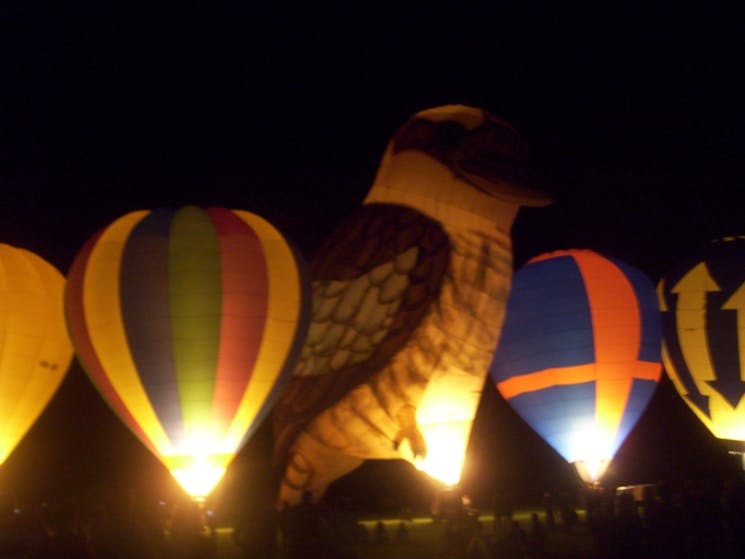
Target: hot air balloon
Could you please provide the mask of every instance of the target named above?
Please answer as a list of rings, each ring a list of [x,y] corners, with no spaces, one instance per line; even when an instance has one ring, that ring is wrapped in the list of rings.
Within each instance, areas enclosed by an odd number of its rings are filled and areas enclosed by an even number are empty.
[[[312,262],[314,316],[302,355],[292,379],[275,408],[275,461],[283,472],[277,506],[297,504],[306,490],[319,500],[329,484],[370,459],[404,459],[448,486],[459,483],[471,429],[502,323],[512,273],[511,226],[521,206],[544,206],[551,200],[534,188],[535,178],[528,168],[526,142],[509,124],[479,108],[449,105],[420,111],[411,117],[389,141],[373,184],[361,206],[348,216],[320,247]]]
[[[77,355],[98,390],[124,423],[158,457],[192,498],[205,498],[222,477],[229,463],[267,414],[284,383],[305,336],[309,312],[304,267],[298,255],[278,231],[263,218],[245,211],[187,206],[177,210],[136,211],[122,216],[89,240],[76,256],[69,274],[65,310]]]
[[[65,326],[63,308],[64,277],[53,266],[31,252],[0,243],[0,465],[4,462],[45,408],[64,378],[71,362],[73,351]]]
[[[544,254],[534,258],[515,274],[501,338],[490,370],[499,391],[514,410],[564,458],[575,465],[580,476],[585,482],[596,482],[645,409],[661,376],[661,328],[653,284],[642,272],[623,262],[586,250],[569,250]]]
[[[718,439],[745,441],[745,404],[742,397],[745,392],[745,380],[741,377],[745,369],[745,235],[718,240],[680,262],[657,285],[663,324],[663,358],[666,370],[678,392],[689,407]]]

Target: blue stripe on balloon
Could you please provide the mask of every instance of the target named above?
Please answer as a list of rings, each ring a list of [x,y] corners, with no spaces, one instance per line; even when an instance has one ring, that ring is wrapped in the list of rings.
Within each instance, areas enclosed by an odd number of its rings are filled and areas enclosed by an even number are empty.
[[[572,385],[560,385],[533,392],[524,393],[510,399],[509,403],[524,420],[566,460],[573,461],[580,458],[572,455],[575,435],[585,426],[592,426],[595,422],[595,382],[589,382]]]
[[[677,295],[671,294],[667,285],[666,287],[665,296],[669,298],[670,302],[669,311],[662,313],[662,319],[665,341],[668,357],[672,365],[673,370],[667,373],[678,377],[683,384],[684,388],[683,394],[688,395],[693,395],[696,399],[698,406],[701,401],[698,397],[699,394],[694,381],[692,372],[689,368],[683,356],[678,330],[677,317],[675,310],[675,306],[677,303]],[[702,411],[708,415],[708,407]]]
[[[741,356],[745,348],[740,346],[740,338],[739,325],[743,308],[723,308],[727,303],[742,287],[745,282],[745,242],[741,239],[711,243],[706,255],[705,261],[710,274],[721,290],[707,294],[706,317],[706,333],[716,379],[707,383],[734,408],[738,407],[745,391],[745,383],[741,378]]]
[[[706,319],[706,335],[708,342],[711,361],[715,372],[716,381],[709,381],[710,385],[726,399],[733,408],[737,407],[745,389],[745,383],[741,380],[740,361],[740,337],[738,329],[740,309],[721,309],[733,293],[728,290],[708,294],[707,298]]]
[[[642,361],[661,362],[662,327],[657,296],[654,285],[648,277],[641,271],[617,259],[609,258],[623,273],[631,284],[637,299],[637,306],[640,314],[641,336],[638,359]]]
[[[173,353],[169,298],[168,258],[170,226],[174,211],[163,209],[151,212],[133,228],[123,251],[120,273],[120,284],[122,316],[130,350],[141,381],[155,412],[172,443],[177,447],[183,438],[183,425]]]
[[[517,375],[553,368],[569,367],[594,362],[595,354],[591,314],[583,279],[573,257],[567,256],[531,263],[516,273],[507,306],[505,321],[498,347],[493,360],[491,371],[492,377],[497,383]],[[547,275],[551,277],[550,283],[545,280]],[[525,347],[531,347],[534,351],[526,351]]]
[[[653,394],[657,387],[657,382],[649,380],[634,378],[631,389],[620,425],[615,437],[612,448],[613,455],[616,452],[633,428],[645,410],[651,399]]]

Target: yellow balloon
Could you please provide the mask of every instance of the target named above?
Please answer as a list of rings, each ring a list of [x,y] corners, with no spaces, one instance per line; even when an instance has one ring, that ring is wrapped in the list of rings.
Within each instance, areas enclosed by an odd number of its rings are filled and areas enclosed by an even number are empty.
[[[0,465],[4,462],[43,411],[61,383],[70,365],[73,349],[66,330],[63,308],[64,278],[61,273],[40,257],[28,251],[0,243]]]
[[[694,252],[675,266],[658,284],[658,297],[663,319],[663,358],[667,373],[681,397],[698,418],[717,438],[734,441],[745,441],[745,382],[742,377],[745,370],[745,236],[719,238]]]

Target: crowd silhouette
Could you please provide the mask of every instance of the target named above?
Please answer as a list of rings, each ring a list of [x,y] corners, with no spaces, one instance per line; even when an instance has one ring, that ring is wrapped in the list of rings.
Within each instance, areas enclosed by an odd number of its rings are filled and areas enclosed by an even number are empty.
[[[673,559],[733,559],[745,556],[745,484],[739,479],[722,483],[689,481],[678,486],[650,485],[641,499],[628,492],[602,487],[587,488],[581,498],[571,498],[565,494],[547,494],[541,505],[533,508],[528,515],[516,513],[514,504],[501,493],[493,498],[493,510],[479,513],[466,506],[428,519],[429,555],[416,555],[432,559],[554,559],[586,557],[590,559]],[[206,509],[197,502],[187,501],[177,504],[140,501],[127,494],[116,494],[92,507],[71,501],[22,506],[7,494],[0,496],[0,558],[59,559],[210,559],[219,557],[216,530]],[[388,557],[392,550],[421,550],[410,513],[364,525],[346,502],[338,503],[332,507],[314,502],[308,493],[298,505],[278,511],[267,506],[253,511],[249,518],[232,526],[233,555],[248,559],[354,559],[377,549],[377,556]],[[582,541],[587,545],[572,547],[572,541]]]
[[[43,502],[36,505],[21,505],[8,495],[0,497],[0,558],[61,559],[209,559],[216,557],[215,539],[205,518],[205,511],[196,503],[187,501],[183,503],[168,505],[162,502],[140,503],[129,494],[116,494],[93,506],[87,506],[72,500],[51,503]]]

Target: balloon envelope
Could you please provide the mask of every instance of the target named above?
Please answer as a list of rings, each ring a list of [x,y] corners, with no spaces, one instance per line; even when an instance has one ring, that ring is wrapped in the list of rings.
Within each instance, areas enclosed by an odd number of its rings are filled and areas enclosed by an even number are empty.
[[[64,276],[51,265],[31,252],[0,243],[0,465],[4,462],[44,409],[61,383],[69,367],[74,352],[65,327],[63,308]]]
[[[491,368],[492,377],[500,393],[522,418],[568,461],[575,464],[580,475],[587,481],[597,480],[641,415],[653,393],[661,374],[660,351],[661,331],[653,284],[639,271],[625,263],[585,250],[568,250],[541,255],[533,259],[514,275],[503,331]]]
[[[745,441],[745,404],[742,397],[745,392],[745,381],[741,378],[745,368],[745,237],[731,237],[714,242],[680,262],[657,284],[662,313],[664,338],[663,355],[666,371],[682,398],[696,415],[718,438]]]
[[[222,476],[232,459],[268,412],[285,381],[301,344],[308,322],[308,298],[304,293],[306,282],[301,261],[279,232],[256,214],[219,208],[204,209],[188,206],[177,210],[137,211],[121,217],[88,241],[78,254],[70,270],[66,302],[67,319],[78,356],[95,385],[122,420],[165,465],[191,496],[205,497]]]

